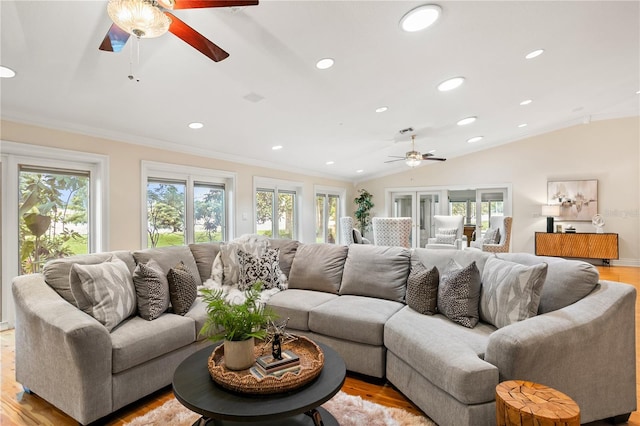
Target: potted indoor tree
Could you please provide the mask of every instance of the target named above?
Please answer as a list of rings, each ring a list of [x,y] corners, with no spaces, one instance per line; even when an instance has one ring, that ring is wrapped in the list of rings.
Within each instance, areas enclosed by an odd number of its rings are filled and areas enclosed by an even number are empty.
[[[356,203],[357,208],[354,213],[354,215],[359,224],[360,233],[364,236],[366,231],[368,228],[371,220],[370,217],[370,211],[374,206],[372,201],[373,195],[363,188],[358,190],[358,196],[354,200],[355,205]]]
[[[238,304],[230,303],[226,298],[227,294],[221,289],[201,289],[202,298],[206,304],[207,318],[200,332],[212,341],[218,341],[224,338],[224,362],[227,369],[234,370],[243,370],[251,367],[254,362],[254,338],[263,339],[266,335],[266,329],[270,322],[276,319],[276,314],[271,309],[260,302],[260,292],[263,286],[262,282],[258,282],[245,292],[245,302]]]

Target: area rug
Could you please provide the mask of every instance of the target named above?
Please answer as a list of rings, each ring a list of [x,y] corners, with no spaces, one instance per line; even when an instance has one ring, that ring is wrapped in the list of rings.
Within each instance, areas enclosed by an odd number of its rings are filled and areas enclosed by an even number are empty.
[[[437,426],[430,419],[412,414],[402,409],[386,407],[372,402],[366,401],[357,396],[350,395],[340,392],[322,406],[333,415],[341,426]],[[200,416],[186,408],[175,399],[172,399],[155,409],[125,425],[128,426],[163,426],[167,425],[178,426],[191,426]]]

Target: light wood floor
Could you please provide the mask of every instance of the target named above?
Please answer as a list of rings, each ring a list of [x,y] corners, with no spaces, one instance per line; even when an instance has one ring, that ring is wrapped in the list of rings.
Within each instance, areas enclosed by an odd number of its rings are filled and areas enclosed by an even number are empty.
[[[13,329],[0,333],[1,349],[0,355],[1,375],[1,384],[0,426],[18,425],[57,425],[78,425],[75,421],[35,395],[23,394],[21,386],[15,381],[15,341]],[[372,381],[356,375],[349,375],[342,389],[345,392],[386,406],[402,408],[421,415],[421,411],[388,383]],[[171,388],[167,387],[117,412],[103,420],[106,425],[121,425],[147,412],[172,398]],[[612,267],[599,267],[601,279],[628,283],[634,285],[640,292],[640,268],[616,266]],[[640,309],[638,301],[636,307],[636,351],[638,355],[636,362],[636,369],[640,358]],[[628,425],[640,426],[640,411],[632,413]],[[591,426],[607,423],[592,423]],[[637,393],[640,397],[640,386]]]

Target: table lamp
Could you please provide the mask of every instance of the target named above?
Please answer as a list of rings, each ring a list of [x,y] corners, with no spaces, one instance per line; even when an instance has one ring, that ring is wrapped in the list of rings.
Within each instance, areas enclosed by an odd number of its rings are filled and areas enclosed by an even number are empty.
[[[554,217],[560,216],[560,205],[543,205],[541,212],[542,216],[547,216],[547,233],[554,233]]]

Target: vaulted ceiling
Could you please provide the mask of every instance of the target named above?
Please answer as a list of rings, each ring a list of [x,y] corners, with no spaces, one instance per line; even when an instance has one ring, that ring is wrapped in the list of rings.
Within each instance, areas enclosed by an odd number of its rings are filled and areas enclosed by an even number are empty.
[[[1,1],[1,64],[16,71],[15,78],[0,80],[1,118],[236,161],[353,181],[405,170],[405,162],[385,163],[392,156],[403,156],[410,148],[410,134],[416,134],[416,150],[450,158],[578,123],[640,114],[640,1],[441,1],[442,18],[425,31],[409,33],[399,29],[399,20],[411,9],[428,2],[400,1],[261,1],[259,5],[242,8],[175,10],[174,14],[231,54],[226,60],[215,63],[170,33],[154,39],[141,39],[138,48],[132,37],[120,54],[97,50],[111,22],[104,1]],[[438,83],[455,76],[466,77],[463,86],[448,92],[437,91]],[[334,67],[324,70],[316,69],[317,60],[328,57],[335,59]],[[456,124],[461,118],[476,116],[477,121],[464,127]],[[543,55],[525,60],[526,53],[544,48]],[[204,127],[195,131],[186,126],[191,122],[202,122]],[[484,136],[478,143],[467,143],[474,136]],[[401,135],[398,130],[410,127],[415,130]],[[375,112],[384,105],[387,112]]]

